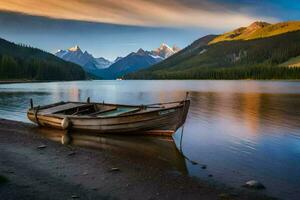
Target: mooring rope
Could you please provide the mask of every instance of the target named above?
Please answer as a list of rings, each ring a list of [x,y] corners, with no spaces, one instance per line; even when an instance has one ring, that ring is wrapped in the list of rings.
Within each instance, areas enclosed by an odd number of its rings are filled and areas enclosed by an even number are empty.
[[[199,164],[198,162],[197,164],[197,162],[190,159],[183,153],[182,143],[183,139],[184,130],[184,126],[183,124],[182,129],[180,137],[179,150],[179,151],[182,156],[188,161],[194,165]]]
[[[184,158],[188,161],[194,165],[200,164],[199,163],[193,160],[192,160],[185,155],[183,151],[183,147],[182,143],[183,141],[184,131],[185,123],[183,123],[180,137],[179,146],[179,151]],[[187,91],[186,96],[183,107],[182,118],[183,120],[184,114],[185,109],[184,111],[184,109],[186,105],[186,102],[188,98],[189,94],[189,91],[188,93]],[[207,166],[202,164],[202,167],[206,166],[205,167]]]

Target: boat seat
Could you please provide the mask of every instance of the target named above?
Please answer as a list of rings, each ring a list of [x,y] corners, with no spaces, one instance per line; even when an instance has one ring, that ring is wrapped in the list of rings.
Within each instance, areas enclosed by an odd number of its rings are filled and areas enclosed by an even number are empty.
[[[115,106],[107,106],[103,108],[98,111],[94,112],[95,113],[90,113],[89,116],[96,116],[102,113],[109,112],[117,109],[117,107]]]
[[[64,111],[64,110],[68,110],[70,109],[82,107],[86,106],[90,106],[91,105],[76,103],[67,103],[65,104],[53,107],[47,108],[48,109],[43,109],[39,111],[39,114],[53,114]]]
[[[101,117],[108,117],[117,116],[130,113],[135,112],[140,110],[140,108],[134,107],[135,108],[129,107],[118,107],[117,109],[107,112],[103,113],[99,115],[96,116]]]

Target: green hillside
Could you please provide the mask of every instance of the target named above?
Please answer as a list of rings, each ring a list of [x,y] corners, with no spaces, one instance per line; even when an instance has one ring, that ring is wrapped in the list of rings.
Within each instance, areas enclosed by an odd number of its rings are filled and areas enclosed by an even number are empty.
[[[0,38],[0,80],[81,80],[86,78],[86,74],[81,67],[75,64],[62,60],[51,54],[38,49],[15,44]]]
[[[269,37],[252,40],[237,40],[220,42],[212,44],[211,45],[209,40],[206,44],[196,48],[191,48],[192,45],[188,47],[181,52],[147,69],[128,75],[127,78],[138,79],[300,79],[300,68],[280,67],[282,63],[300,55],[300,31],[296,31]]]
[[[271,24],[264,22],[255,22],[250,25],[250,26],[246,27],[242,27],[230,32],[225,33],[217,37],[209,43],[212,44],[224,41],[243,40],[247,40],[263,38],[269,37],[286,33],[300,30],[300,21],[290,21],[288,22],[283,22],[275,24]]]

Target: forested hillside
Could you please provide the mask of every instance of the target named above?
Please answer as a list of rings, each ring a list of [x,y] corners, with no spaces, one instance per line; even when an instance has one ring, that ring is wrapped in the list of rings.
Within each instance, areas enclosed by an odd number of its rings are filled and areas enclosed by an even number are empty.
[[[300,79],[300,68],[282,64],[300,55],[300,31],[295,31],[268,37],[250,40],[237,40],[217,42],[212,44],[208,41],[205,45],[201,45],[195,48],[191,45],[185,49],[166,60],[147,69],[128,75],[127,78],[138,79]],[[211,40],[212,41],[219,37],[213,37]]]
[[[21,45],[17,45],[0,38],[0,80],[81,80],[86,78],[86,74],[81,67],[75,64],[62,60],[51,54],[38,49]]]

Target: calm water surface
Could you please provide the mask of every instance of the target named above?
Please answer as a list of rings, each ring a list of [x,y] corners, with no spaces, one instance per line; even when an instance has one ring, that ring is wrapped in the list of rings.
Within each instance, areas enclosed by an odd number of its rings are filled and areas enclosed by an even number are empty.
[[[264,193],[285,199],[300,199],[300,82],[270,81],[79,81],[71,82],[34,83],[0,85],[0,117],[10,119],[28,122],[26,115],[30,97],[34,99],[34,103],[41,105],[63,100],[85,101],[88,96],[94,101],[101,101],[117,103],[142,104],[167,101],[180,100],[184,98],[186,91],[190,91],[191,105],[184,132],[183,145],[183,150],[189,158],[207,166],[206,170],[201,169],[201,166],[185,162],[186,167],[190,175],[208,179],[212,179],[231,186],[239,187],[246,181],[253,179],[259,180],[266,185],[267,189]],[[177,144],[180,135],[176,133],[175,138]],[[212,174],[214,178],[208,178],[208,174]],[[163,145],[160,151],[164,151]]]

